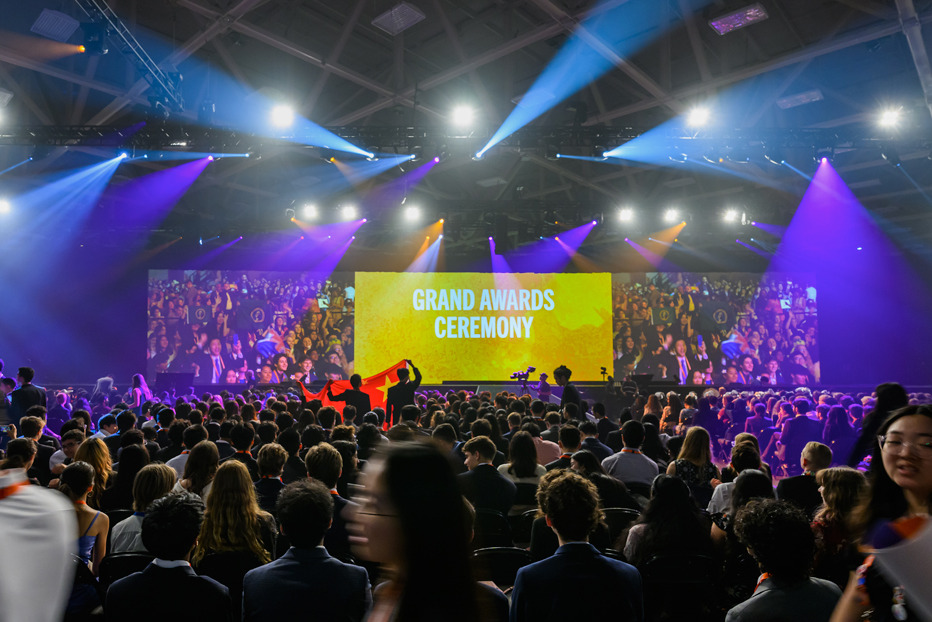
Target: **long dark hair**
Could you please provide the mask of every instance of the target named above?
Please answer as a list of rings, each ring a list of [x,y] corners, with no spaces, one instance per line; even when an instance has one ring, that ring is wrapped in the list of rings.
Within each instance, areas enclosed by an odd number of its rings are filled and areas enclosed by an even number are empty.
[[[902,489],[890,478],[885,469],[879,444],[875,442],[871,460],[871,469],[869,475],[869,485],[867,495],[855,512],[854,528],[862,535],[879,520],[892,520],[903,516],[908,511],[908,504]],[[919,415],[932,419],[932,405],[913,405],[896,410],[885,420],[878,430],[878,435],[883,435],[895,421],[908,416]]]
[[[509,448],[509,454],[510,464],[508,471],[518,478],[531,477],[535,475],[538,464],[536,446],[533,441],[533,437],[527,431],[518,431],[513,435]]]
[[[636,566],[642,565],[659,552],[686,551],[694,551],[705,552],[711,548],[710,531],[685,482],[678,477],[661,474],[653,480],[650,503],[635,523],[647,525],[639,545],[629,562]],[[624,543],[619,543],[623,548]]]
[[[135,478],[138,472],[151,461],[146,448],[137,444],[133,444],[122,448],[120,452],[119,471],[115,474],[114,489],[115,493],[118,499],[133,499],[132,492]]]
[[[438,619],[471,622],[477,619],[479,613],[476,597],[476,585],[473,580],[470,563],[471,528],[464,500],[460,493],[459,484],[447,457],[434,447],[425,444],[401,443],[391,447],[383,454],[384,468],[381,476],[392,505],[398,511],[398,521],[402,530],[406,573],[397,616],[397,620],[426,622]]]

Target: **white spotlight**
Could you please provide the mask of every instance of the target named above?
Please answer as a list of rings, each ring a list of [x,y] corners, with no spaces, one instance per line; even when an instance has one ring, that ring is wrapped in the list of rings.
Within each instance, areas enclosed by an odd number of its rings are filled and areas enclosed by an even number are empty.
[[[451,119],[453,125],[463,128],[471,126],[475,119],[475,112],[472,107],[465,105],[459,105],[452,110]]]
[[[879,125],[884,128],[892,129],[897,127],[901,119],[901,108],[889,108],[882,111],[879,118]]]
[[[733,209],[726,209],[723,214],[723,219],[725,222],[732,223],[737,221],[739,216],[737,210]]]
[[[10,213],[12,209],[12,205],[8,200],[4,199],[0,199],[0,214],[5,214]]]
[[[284,128],[290,127],[294,122],[295,112],[290,106],[283,104],[274,106],[270,113],[270,121],[275,127]]]
[[[672,223],[676,222],[679,218],[679,212],[675,209],[671,208],[664,211],[663,218],[664,222],[668,223]]]
[[[698,107],[688,111],[686,122],[689,127],[702,127],[708,123],[711,115],[709,109],[704,107]]]
[[[318,216],[318,210],[316,205],[309,203],[305,204],[302,210],[302,217],[306,220],[315,220]]]
[[[405,221],[412,222],[416,222],[420,220],[421,216],[421,211],[419,207],[410,205],[405,208],[403,213]]]
[[[355,205],[348,204],[350,205],[344,205],[341,210],[342,216],[345,220],[352,220],[356,218],[358,214],[358,211]]]
[[[628,222],[632,221],[634,217],[634,213],[633,209],[625,207],[618,210],[618,220],[621,222]]]

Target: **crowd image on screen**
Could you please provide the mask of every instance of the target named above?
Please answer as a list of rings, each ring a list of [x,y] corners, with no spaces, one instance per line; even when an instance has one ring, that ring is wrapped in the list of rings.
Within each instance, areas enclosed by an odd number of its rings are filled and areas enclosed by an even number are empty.
[[[755,275],[735,273],[720,274],[650,273],[637,277],[629,274],[613,274],[613,376],[620,379],[637,374],[649,374],[656,380],[664,380],[683,385],[708,384],[773,385],[814,385],[821,381],[816,291],[813,278],[805,275]]]
[[[160,372],[194,373],[193,384],[281,383],[298,380],[304,382],[348,379],[354,372],[354,279],[352,274],[336,274],[324,279],[312,274],[208,271],[151,272],[148,287],[147,377],[151,383]]]

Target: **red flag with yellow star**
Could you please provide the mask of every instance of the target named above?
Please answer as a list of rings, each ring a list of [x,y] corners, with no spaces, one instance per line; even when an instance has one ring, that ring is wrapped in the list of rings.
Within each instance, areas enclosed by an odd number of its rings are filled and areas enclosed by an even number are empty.
[[[382,372],[373,376],[363,379],[360,390],[369,395],[372,408],[380,407],[384,409],[386,405],[388,388],[399,382],[397,370],[408,367],[406,361],[402,361]],[[315,394],[307,390],[303,383],[299,383],[306,401],[317,399],[321,400],[322,404],[333,406],[340,410],[345,402],[333,402],[327,397],[328,387],[331,393],[340,393],[352,388],[348,379],[337,381],[328,381],[321,391]],[[359,421],[365,413],[358,413]]]

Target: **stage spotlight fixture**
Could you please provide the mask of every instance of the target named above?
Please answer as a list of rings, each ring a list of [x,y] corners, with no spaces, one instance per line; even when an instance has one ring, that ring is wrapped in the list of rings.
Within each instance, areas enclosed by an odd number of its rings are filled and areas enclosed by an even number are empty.
[[[665,211],[663,215],[663,220],[667,223],[674,223],[679,217],[679,213],[677,209],[671,208]]]
[[[707,125],[711,116],[709,109],[705,107],[697,107],[690,110],[687,115],[686,122],[689,127],[701,127]]]
[[[880,112],[878,123],[881,127],[889,129],[895,129],[901,120],[902,114],[902,108],[887,108]]]
[[[286,128],[291,126],[294,122],[295,113],[291,107],[285,104],[280,104],[273,107],[270,113],[270,120],[273,126],[280,128]]]
[[[4,199],[0,199],[0,214],[6,214],[11,212],[12,208],[11,204],[8,200]]]
[[[416,222],[420,220],[421,216],[421,211],[419,207],[410,205],[405,207],[403,214],[404,218],[407,222]]]
[[[129,157],[129,154],[126,152],[121,152],[119,156],[121,160],[122,159],[125,159]]]
[[[475,122],[475,111],[471,106],[465,105],[458,105],[452,109],[451,120],[456,127],[464,128],[469,127]]]
[[[318,216],[318,210],[316,205],[310,203],[303,205],[302,213],[302,217],[306,220],[315,220]]]
[[[355,205],[348,204],[350,205],[344,205],[341,210],[342,215],[345,220],[351,220],[356,218],[358,214],[358,211]]]
[[[618,210],[618,220],[622,222],[628,222],[632,221],[634,217],[634,213],[633,209],[625,207]]]
[[[207,157],[208,161],[212,161],[211,162],[215,160],[215,157],[212,155],[210,155]]]
[[[285,215],[288,220],[293,221],[295,220],[296,213],[294,209],[292,208],[286,208],[285,211]]]
[[[739,216],[737,210],[733,209],[726,209],[723,214],[723,220],[729,223],[733,223],[737,221]]]

